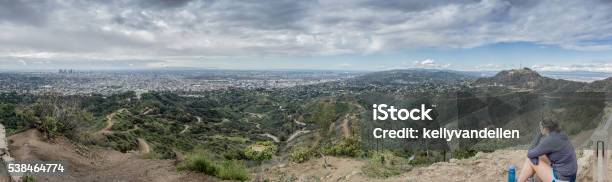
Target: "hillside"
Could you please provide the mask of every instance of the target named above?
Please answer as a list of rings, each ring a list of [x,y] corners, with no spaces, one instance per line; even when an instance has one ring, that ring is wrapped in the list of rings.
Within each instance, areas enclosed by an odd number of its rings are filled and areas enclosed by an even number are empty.
[[[470,158],[458,160],[454,159],[448,162],[443,162],[435,163],[429,166],[424,166],[416,167],[399,175],[387,178],[372,178],[364,174],[363,167],[367,165],[368,161],[356,159],[331,157],[325,159],[318,159],[298,164],[282,164],[270,168],[268,173],[273,181],[335,181],[350,181],[363,182],[376,180],[385,182],[406,181],[426,182],[439,181],[454,181],[458,182],[465,181],[483,182],[496,181],[507,178],[507,166],[514,165],[518,167],[517,171],[520,171],[520,166],[525,160],[526,150],[501,150],[490,153],[479,153]],[[579,171],[577,181],[592,181],[590,175],[592,166],[589,165],[593,160],[592,151],[588,150],[577,150]],[[609,159],[608,164],[608,174],[612,173],[612,163]],[[326,162],[329,167],[322,167]]]
[[[608,91],[612,91],[612,77],[602,80],[594,81],[584,88],[585,91],[604,91],[602,92]]]
[[[16,160],[52,160],[63,161],[69,171],[67,175],[36,177],[40,181],[161,181],[217,181],[211,177],[196,173],[175,171],[175,160],[153,160],[145,159],[140,155],[135,152],[122,153],[114,150],[91,146],[87,147],[76,144],[63,137],[59,137],[51,141],[46,140],[38,130],[28,130],[8,137],[11,142],[9,149]]]
[[[367,168],[369,161],[388,154],[393,164],[390,168],[373,172],[394,179],[410,176],[428,176],[423,171],[446,167],[458,175],[490,168],[493,172],[483,179],[495,179],[502,175],[504,164],[484,164],[482,160],[470,161],[469,169],[461,169],[456,159],[470,158],[480,151],[491,152],[529,142],[534,126],[544,115],[558,121],[564,131],[573,136],[596,127],[600,120],[605,103],[605,93],[573,92],[590,84],[549,78],[527,69],[502,71],[492,77],[478,78],[461,72],[437,70],[395,70],[371,73],[338,81],[286,88],[264,89],[248,89],[234,88],[201,92],[154,92],[142,93],[128,92],[109,95],[60,96],[56,95],[0,94],[0,120],[14,140],[11,146],[11,153],[15,152],[18,159],[62,159],[79,168],[100,171],[101,173],[89,174],[79,171],[75,175],[89,179],[95,176],[117,176],[118,180],[128,179],[127,168],[136,165],[151,165],[157,168],[141,168],[130,171],[144,181],[152,179],[151,171],[173,178],[168,181],[179,179],[192,173],[176,172],[176,168],[188,164],[189,158],[203,157],[216,165],[233,163],[253,179],[270,173],[260,171],[271,166],[283,165],[290,168],[278,170],[295,171],[297,178],[310,172],[301,173],[297,170],[307,169],[317,175],[331,173],[319,163],[328,158],[333,168],[340,172],[321,181],[349,176],[357,182],[361,165]],[[379,140],[373,138],[371,132],[374,127],[393,129],[409,127],[418,128],[437,128],[442,127],[472,129],[499,127],[521,130],[521,140],[502,140],[470,139],[455,143],[439,140],[416,139],[412,140]],[[389,121],[372,122],[371,105],[380,103],[410,108],[423,104],[436,106],[432,114],[435,120],[423,122]],[[254,146],[274,146],[265,158],[248,154]],[[202,179],[221,179],[220,174],[208,172],[209,176],[200,174]],[[372,174],[364,175],[363,181],[369,180]],[[514,156],[514,152],[498,154]],[[434,181],[445,179],[430,176]],[[90,153],[98,156],[91,159]],[[62,153],[47,152],[56,150]],[[370,166],[370,170],[379,168]]]
[[[543,92],[573,92],[585,87],[587,83],[557,79],[550,78],[542,76],[535,71],[528,68],[522,68],[524,69],[506,70],[502,71],[491,77],[480,78],[475,81],[474,84],[480,86],[507,86],[512,88],[533,90]]]
[[[376,72],[367,74],[357,77],[349,81],[352,83],[362,84],[387,85],[399,85],[420,84],[424,83],[435,84],[440,84],[451,85],[473,80],[475,77],[460,72],[443,70],[414,69],[415,70],[395,70]]]

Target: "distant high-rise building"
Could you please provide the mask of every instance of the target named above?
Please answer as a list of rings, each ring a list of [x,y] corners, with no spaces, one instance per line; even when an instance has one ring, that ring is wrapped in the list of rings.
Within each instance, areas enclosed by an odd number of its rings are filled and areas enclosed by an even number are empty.
[[[73,69],[59,69],[58,73],[61,74],[72,74],[77,72]]]

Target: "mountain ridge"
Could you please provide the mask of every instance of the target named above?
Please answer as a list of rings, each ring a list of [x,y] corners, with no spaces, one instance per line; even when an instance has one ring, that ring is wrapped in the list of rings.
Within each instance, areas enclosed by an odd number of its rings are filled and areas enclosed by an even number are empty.
[[[556,79],[544,76],[543,76],[536,71],[528,68],[518,69],[504,70],[491,77],[478,78],[473,84],[477,86],[506,86],[517,89],[524,89],[545,92],[567,92],[586,91],[590,91],[589,87],[590,83],[574,81],[562,79]]]
[[[362,75],[351,79],[352,82],[361,82],[362,84],[383,85],[394,85],[396,84],[403,85],[423,83],[446,84],[470,83],[470,85],[478,87],[486,87],[493,86],[508,87],[513,89],[530,90],[540,92],[565,92],[612,91],[612,76],[602,80],[597,80],[590,83],[559,78],[553,78],[543,75],[536,71],[526,67],[519,69],[502,70],[492,76],[484,77],[475,76],[474,72],[466,72],[450,70],[424,69],[399,69],[384,71],[374,72]]]

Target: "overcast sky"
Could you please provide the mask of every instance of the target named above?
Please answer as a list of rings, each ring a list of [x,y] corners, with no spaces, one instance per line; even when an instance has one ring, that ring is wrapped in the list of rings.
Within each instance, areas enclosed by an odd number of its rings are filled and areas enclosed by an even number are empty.
[[[51,69],[65,68],[84,69],[138,69],[178,67],[241,69],[322,69],[377,70],[405,68],[433,68],[467,70],[496,70],[526,66],[541,70],[567,70],[612,71],[612,0],[592,0],[576,1],[554,0],[533,1],[529,0],[447,0],[358,0],[354,1],[334,0],[284,0],[274,1],[250,0],[246,1],[212,0],[122,0],[118,1],[36,0],[0,0],[0,70]]]

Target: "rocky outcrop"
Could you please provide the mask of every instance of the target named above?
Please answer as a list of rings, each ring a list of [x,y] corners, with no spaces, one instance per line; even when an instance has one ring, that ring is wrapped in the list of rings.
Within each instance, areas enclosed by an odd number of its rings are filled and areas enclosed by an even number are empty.
[[[1,123],[0,126],[0,156],[2,160],[2,165],[4,165],[6,167],[4,168],[5,170],[8,162],[12,162],[14,160],[10,155],[8,148],[8,146],[5,128],[4,127]],[[16,182],[21,181],[20,178],[20,176],[10,176],[10,179],[5,179],[7,180],[11,180]],[[7,175],[8,173],[8,171],[4,171],[2,172],[6,172]]]

